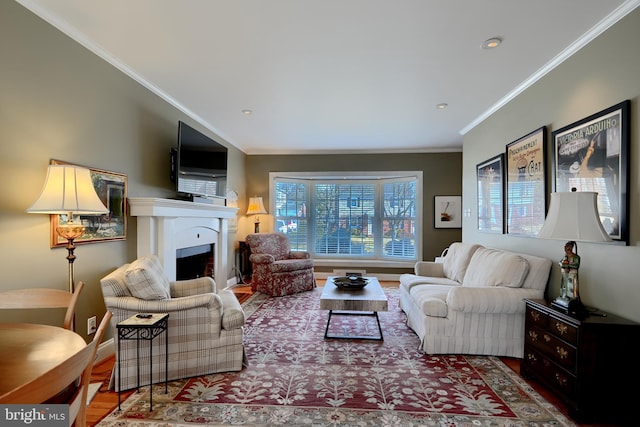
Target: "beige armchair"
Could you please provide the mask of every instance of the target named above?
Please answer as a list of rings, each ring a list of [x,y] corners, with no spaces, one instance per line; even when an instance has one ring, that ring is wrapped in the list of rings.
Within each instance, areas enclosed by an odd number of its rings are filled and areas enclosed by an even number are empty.
[[[100,280],[106,308],[114,314],[111,323],[114,338],[117,344],[116,324],[138,313],[169,313],[168,326],[168,379],[170,380],[221,372],[241,370],[245,359],[243,340],[244,313],[240,304],[231,290],[216,290],[216,282],[210,277],[171,282],[167,278],[157,256],[149,255],[138,259],[130,264],[125,264]],[[121,342],[122,349],[116,349],[116,363],[112,372],[111,385],[118,391],[115,376],[119,369],[122,373],[121,390],[137,387],[137,367],[140,363],[140,385],[149,383],[149,360],[148,341],[140,345],[140,361],[137,360],[135,340],[126,340]],[[165,377],[164,355],[165,351],[163,336],[153,340],[153,383],[163,382]]]

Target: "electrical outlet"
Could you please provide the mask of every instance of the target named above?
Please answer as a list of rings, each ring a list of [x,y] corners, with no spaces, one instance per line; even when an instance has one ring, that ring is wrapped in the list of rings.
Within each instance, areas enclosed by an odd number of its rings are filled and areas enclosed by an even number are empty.
[[[94,316],[87,319],[87,335],[90,335],[96,332],[97,327],[96,324],[96,316]]]

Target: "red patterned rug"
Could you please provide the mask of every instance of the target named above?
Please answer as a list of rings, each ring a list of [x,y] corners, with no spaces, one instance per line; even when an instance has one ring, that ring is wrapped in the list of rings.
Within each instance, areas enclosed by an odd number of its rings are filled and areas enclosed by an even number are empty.
[[[244,334],[249,365],[240,372],[211,375],[171,382],[168,396],[164,394],[164,387],[154,387],[153,411],[149,411],[148,388],[142,388],[123,403],[121,411],[116,410],[97,426],[289,425],[336,426],[574,426],[496,357],[449,355],[428,356],[420,353],[420,339],[406,326],[404,313],[398,309],[398,289],[384,289],[389,299],[389,311],[379,314],[385,341],[349,340],[324,340],[328,312],[319,309],[320,288],[313,291],[284,297],[271,298],[257,293],[243,304],[248,317]],[[356,316],[333,316],[329,333],[363,336],[378,334],[374,317]]]

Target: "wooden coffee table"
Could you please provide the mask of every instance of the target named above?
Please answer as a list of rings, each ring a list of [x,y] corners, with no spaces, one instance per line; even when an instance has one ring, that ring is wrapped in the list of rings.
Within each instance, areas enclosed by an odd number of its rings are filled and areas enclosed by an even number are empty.
[[[327,278],[320,300],[320,309],[325,310],[329,310],[329,314],[327,324],[324,335],[325,339],[356,339],[383,340],[383,335],[378,316],[378,311],[388,311],[388,300],[377,278],[373,277],[366,277],[368,280],[368,285],[361,289],[346,289],[335,286],[333,282],[333,275]],[[329,335],[328,332],[331,319],[333,315],[350,316],[372,316],[376,319],[379,332],[379,337],[364,336],[334,335]]]

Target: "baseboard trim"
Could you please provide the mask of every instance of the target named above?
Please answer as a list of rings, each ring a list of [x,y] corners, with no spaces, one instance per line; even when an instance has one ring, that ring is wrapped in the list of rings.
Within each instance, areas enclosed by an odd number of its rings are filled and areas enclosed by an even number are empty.
[[[96,355],[96,359],[93,364],[95,365],[114,355],[115,355],[115,342],[113,338],[110,338],[99,345]]]

